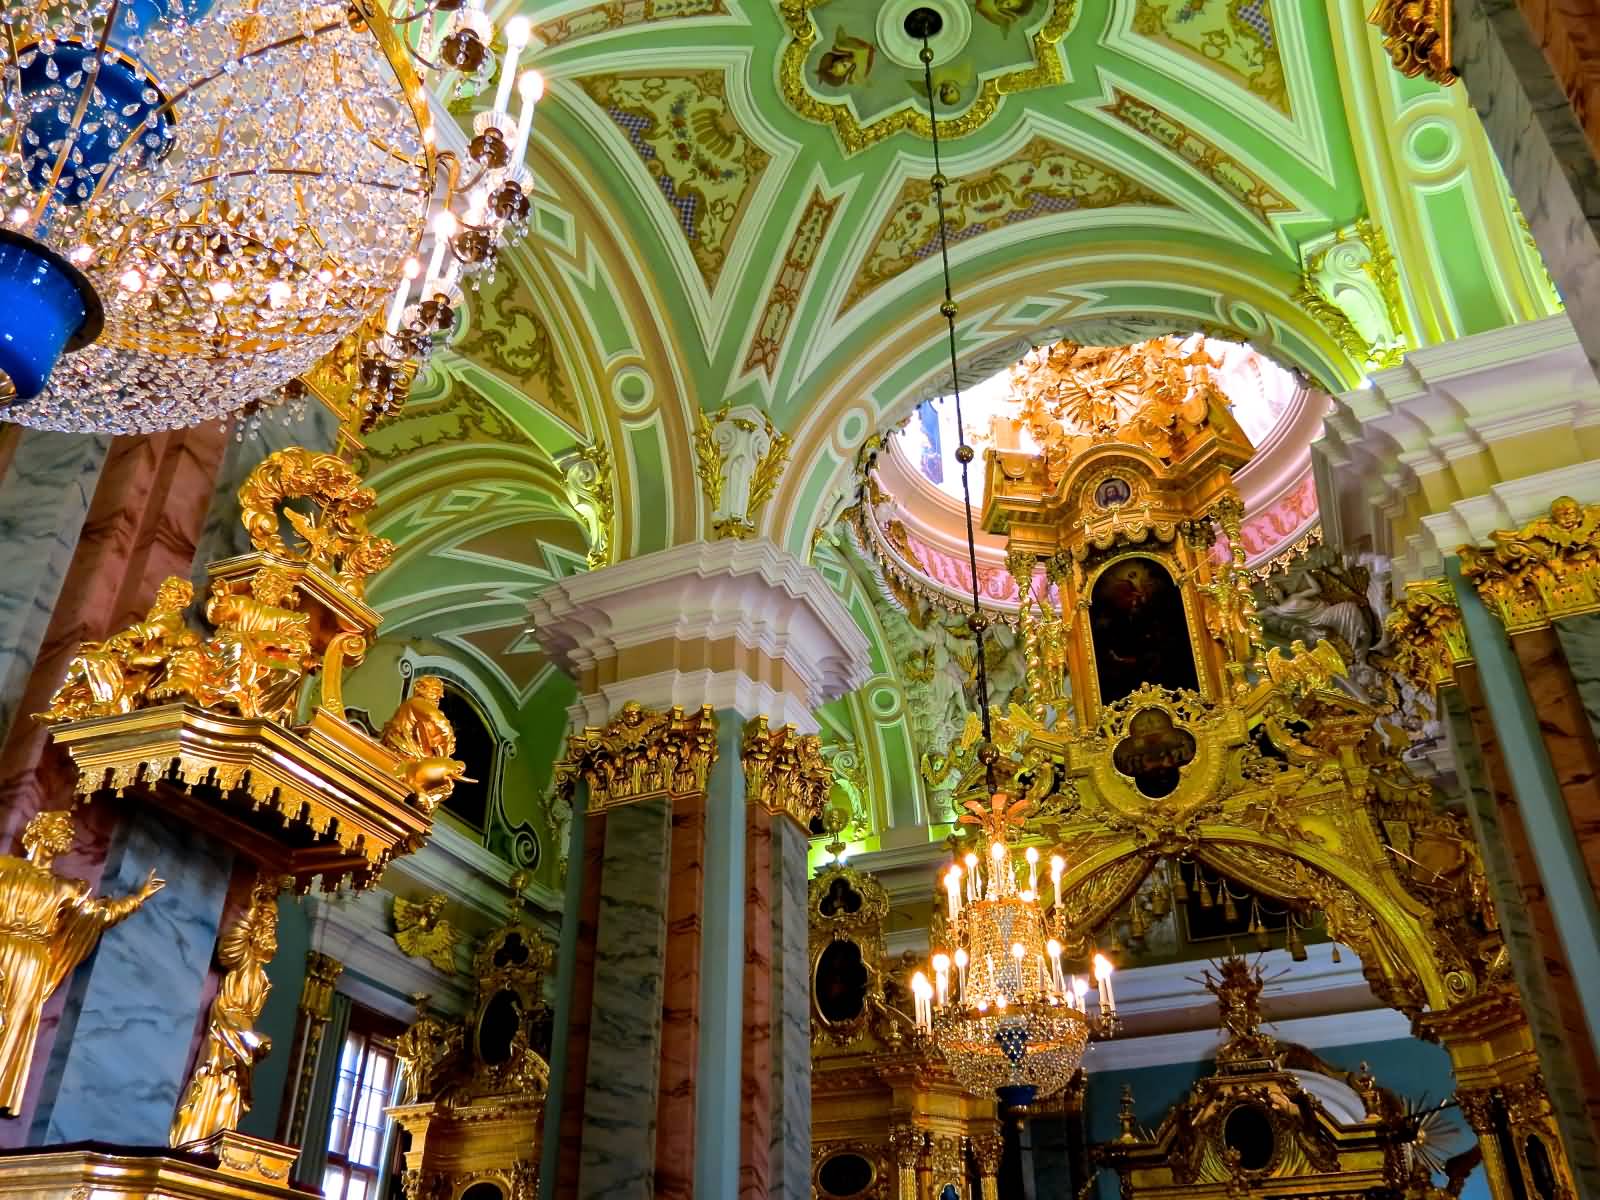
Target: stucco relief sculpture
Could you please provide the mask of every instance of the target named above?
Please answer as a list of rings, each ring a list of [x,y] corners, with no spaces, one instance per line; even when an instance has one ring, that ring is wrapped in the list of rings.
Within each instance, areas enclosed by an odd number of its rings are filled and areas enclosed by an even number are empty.
[[[105,930],[132,915],[165,884],[152,872],[138,892],[119,898],[94,898],[86,882],[56,875],[51,868],[52,859],[71,850],[74,836],[72,821],[65,811],[46,811],[30,819],[21,838],[26,857],[0,856],[0,1112],[12,1116],[20,1114],[44,1004],[72,970],[94,949]]]
[[[756,532],[758,514],[775,489],[787,459],[790,440],[759,410],[749,405],[724,409],[714,414],[698,413],[695,437],[697,471],[712,512],[712,533],[715,538],[749,538]]]
[[[225,971],[209,1012],[206,1035],[199,1059],[175,1114],[169,1144],[176,1147],[203,1140],[220,1131],[236,1129],[243,1114],[251,1109],[251,1087],[255,1064],[269,1053],[272,1040],[254,1029],[272,987],[265,970],[277,951],[277,881],[257,879],[248,908],[220,938],[215,957]]]

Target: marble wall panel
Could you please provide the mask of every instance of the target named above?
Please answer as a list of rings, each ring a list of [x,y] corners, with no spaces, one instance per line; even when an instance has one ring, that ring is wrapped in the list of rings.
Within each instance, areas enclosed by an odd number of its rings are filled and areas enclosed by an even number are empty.
[[[1519,633],[1511,639],[1529,696],[1538,718],[1539,733],[1549,758],[1592,890],[1600,896],[1600,753],[1576,683],[1556,632],[1548,628]]]
[[[739,1200],[766,1200],[773,1157],[774,1080],[773,1069],[773,945],[777,927],[772,915],[771,893],[776,878],[772,863],[774,818],[762,807],[754,804],[746,805],[745,911],[743,1006],[744,1035],[741,1052],[741,1068]]]
[[[101,879],[101,894],[124,895],[137,889],[153,868],[168,884],[135,915],[107,932],[94,953],[62,988],[68,992],[57,1037],[47,1062],[35,1062],[34,1071],[44,1071],[28,1140],[36,1144],[92,1139],[136,1145],[164,1145],[189,1064],[188,1049],[202,1013],[202,1000],[233,866],[233,852],[198,829],[168,819],[164,814],[145,809],[128,817],[113,840]]]
[[[1555,622],[1555,628],[1593,738],[1600,741],[1600,612]]]
[[[667,934],[661,1039],[661,1071],[657,1121],[655,1194],[663,1200],[691,1200],[696,1176],[696,1082],[698,1071],[701,1016],[701,965],[706,874],[707,797],[701,794],[677,799],[671,810],[670,860],[667,907]]]
[[[565,1041],[564,1078],[555,1082],[561,1089],[562,1105],[556,1135],[560,1142],[555,1172],[550,1173],[550,1195],[556,1200],[576,1200],[582,1144],[594,981],[595,949],[599,916],[599,901],[608,817],[604,813],[579,817],[585,824],[582,858],[568,869],[582,871],[580,899],[577,909],[576,940],[568,1006],[569,1019]]]
[[[665,798],[627,805],[608,813],[599,892],[598,924],[594,953],[593,986],[577,1196],[581,1200],[649,1200],[654,1191],[662,1009],[664,991],[671,808]]]
[[[1457,669],[1459,693],[1442,693],[1474,833],[1478,838],[1500,922],[1547,1086],[1575,1171],[1600,1170],[1600,1065],[1533,852],[1475,665]]]
[[[807,836],[791,819],[775,819],[772,832],[773,1014],[773,1107],[771,1172],[767,1196],[789,1200],[808,1200],[811,1195],[811,1126],[810,985],[809,981],[807,899]]]
[[[0,487],[0,544],[6,548],[6,570],[0,574],[0,735],[8,732],[20,714],[24,693],[68,571],[110,444],[110,438],[45,432],[11,427],[2,433],[10,455]]]

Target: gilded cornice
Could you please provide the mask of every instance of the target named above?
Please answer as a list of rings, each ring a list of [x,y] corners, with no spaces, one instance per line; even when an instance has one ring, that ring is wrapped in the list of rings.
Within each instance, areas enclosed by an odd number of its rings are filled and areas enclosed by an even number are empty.
[[[1409,583],[1385,621],[1386,637],[1391,648],[1389,656],[1397,672],[1430,695],[1440,686],[1453,680],[1456,667],[1471,662],[1471,652],[1468,647],[1455,594],[1448,579],[1437,578]]]
[[[1583,505],[1568,495],[1552,500],[1548,516],[1539,517],[1517,530],[1492,531],[1489,546],[1464,545],[1459,548],[1462,576],[1473,584],[1483,601],[1511,634],[1546,627],[1552,621],[1600,611],[1600,504]]]
[[[809,835],[811,820],[821,812],[833,780],[832,772],[821,754],[819,737],[812,734],[800,734],[792,724],[770,729],[768,716],[759,715],[746,725],[741,746],[741,757],[749,802],[758,804],[774,816],[786,815]]]
[[[630,700],[614,720],[604,726],[590,726],[568,738],[566,756],[556,765],[556,784],[569,795],[580,780],[588,787],[587,813],[592,814],[643,801],[704,793],[710,769],[717,759],[716,719],[709,704],[688,714],[676,704],[667,712],[650,710]]]

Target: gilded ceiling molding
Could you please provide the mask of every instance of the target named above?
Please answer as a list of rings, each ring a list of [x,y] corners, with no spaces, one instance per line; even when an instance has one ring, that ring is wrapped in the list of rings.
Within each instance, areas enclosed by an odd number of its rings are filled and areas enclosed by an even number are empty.
[[[587,566],[594,570],[610,562],[616,542],[616,515],[613,496],[610,454],[603,443],[580,446],[558,459],[556,466],[561,470],[566,498],[583,526],[588,542]]]
[[[482,364],[525,391],[532,400],[544,406],[573,428],[582,428],[582,416],[569,383],[563,378],[549,326],[536,310],[533,294],[515,267],[491,273],[474,300],[471,324],[453,348],[459,356]]]
[[[1148,139],[1172,152],[1250,211],[1265,225],[1274,214],[1295,211],[1297,206],[1262,177],[1208,138],[1147,101],[1116,87],[1113,102],[1102,107],[1101,111]]]
[[[1441,686],[1453,681],[1456,668],[1472,661],[1454,590],[1446,578],[1435,578],[1409,583],[1385,621],[1385,636],[1391,649],[1388,654],[1396,671],[1424,693],[1431,695]]]
[[[1095,210],[1123,206],[1172,207],[1172,203],[1116,169],[1094,162],[1043,137],[1034,137],[1018,154],[980,173],[953,182],[946,195],[946,217],[952,242],[969,241],[995,229],[1011,228],[1024,221],[1074,210]],[[841,313],[936,250],[940,223],[931,185],[925,177],[906,180],[874,238],[842,304]]]
[[[829,0],[780,0],[780,9],[791,34],[778,67],[781,94],[790,108],[808,120],[832,126],[846,155],[855,154],[904,129],[926,139],[932,135],[928,116],[919,106],[898,104],[877,119],[860,120],[850,94],[871,82],[874,69],[889,76],[907,73],[878,44],[877,3],[862,6],[862,24],[853,33],[841,23],[829,48],[808,69],[808,61],[820,35],[813,14]],[[965,109],[939,121],[940,136],[952,139],[978,130],[994,116],[1005,96],[1058,85],[1066,78],[1058,45],[1076,20],[1078,0],[1050,0],[1049,16],[1027,42],[1028,65],[1004,69],[1004,63],[980,63],[965,54],[934,77],[944,88],[955,88],[956,105],[966,98],[965,88],[977,85],[975,94]],[[1017,19],[1026,16],[1040,0],[983,0],[975,6],[978,16],[1010,35]],[[824,99],[813,88],[839,89],[839,99]],[[921,67],[914,64],[907,81],[920,81]],[[837,17],[841,5],[829,5]]]
[[[1300,249],[1302,266],[1296,298],[1332,333],[1355,362],[1363,364],[1368,371],[1398,366],[1410,346],[1397,265],[1381,228],[1364,218],[1325,237],[1305,242]]]
[[[665,712],[648,709],[630,700],[607,726],[588,726],[567,739],[566,755],[555,766],[555,788],[571,802],[576,784],[581,781],[588,789],[586,813],[591,815],[642,801],[704,793],[711,766],[717,761],[716,718],[710,705],[687,713],[677,704]]]
[[[808,279],[841,201],[840,197],[827,198],[819,187],[812,193],[798,221],[759,319],[742,367],[742,371],[763,370],[769,381],[774,377],[785,340],[798,309]]]
[[[1449,85],[1458,78],[1451,61],[1451,23],[1450,0],[1379,0],[1368,13],[1367,21],[1378,28],[1383,36],[1383,44],[1396,68],[1409,78],[1421,76],[1441,85]]]
[[[1290,113],[1290,102],[1272,15],[1272,0],[1236,0],[1208,4],[1195,0],[1138,0],[1131,25],[1134,33],[1171,45],[1210,70],[1230,78],[1280,112]]]
[[[800,734],[792,724],[770,729],[768,716],[758,715],[746,724],[741,745],[741,755],[748,801],[759,805],[773,816],[788,816],[809,836],[811,820],[821,815],[833,781],[833,771],[821,755],[820,740],[815,734]]]
[[[1600,504],[1584,505],[1567,495],[1550,502],[1549,515],[1532,521],[1518,530],[1491,531],[1489,546],[1464,545],[1459,548],[1462,576],[1470,581],[1509,634],[1546,627],[1553,621],[1600,611]]]
[[[608,0],[532,26],[535,43],[549,49],[575,41],[643,24],[702,17],[722,17],[730,14],[723,0]]]
[[[708,291],[714,291],[735,232],[770,158],[736,122],[725,96],[725,75],[717,69],[686,72],[589,76],[576,81],[592,101],[616,124],[644,165],[671,210],[674,222],[686,241]]]
[[[736,408],[725,406],[713,415],[698,410],[694,443],[697,459],[696,471],[712,510],[712,534],[715,539],[752,537],[756,532],[759,513],[775,490],[788,459],[790,440],[757,408],[747,405]]]

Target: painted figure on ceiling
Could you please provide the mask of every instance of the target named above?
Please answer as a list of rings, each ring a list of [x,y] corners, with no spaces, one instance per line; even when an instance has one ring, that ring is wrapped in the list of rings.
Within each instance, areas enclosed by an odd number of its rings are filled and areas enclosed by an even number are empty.
[[[817,72],[822,83],[835,87],[859,86],[867,81],[875,61],[876,49],[870,42],[852,36],[841,28],[836,31],[832,48],[823,52],[818,61]]]

